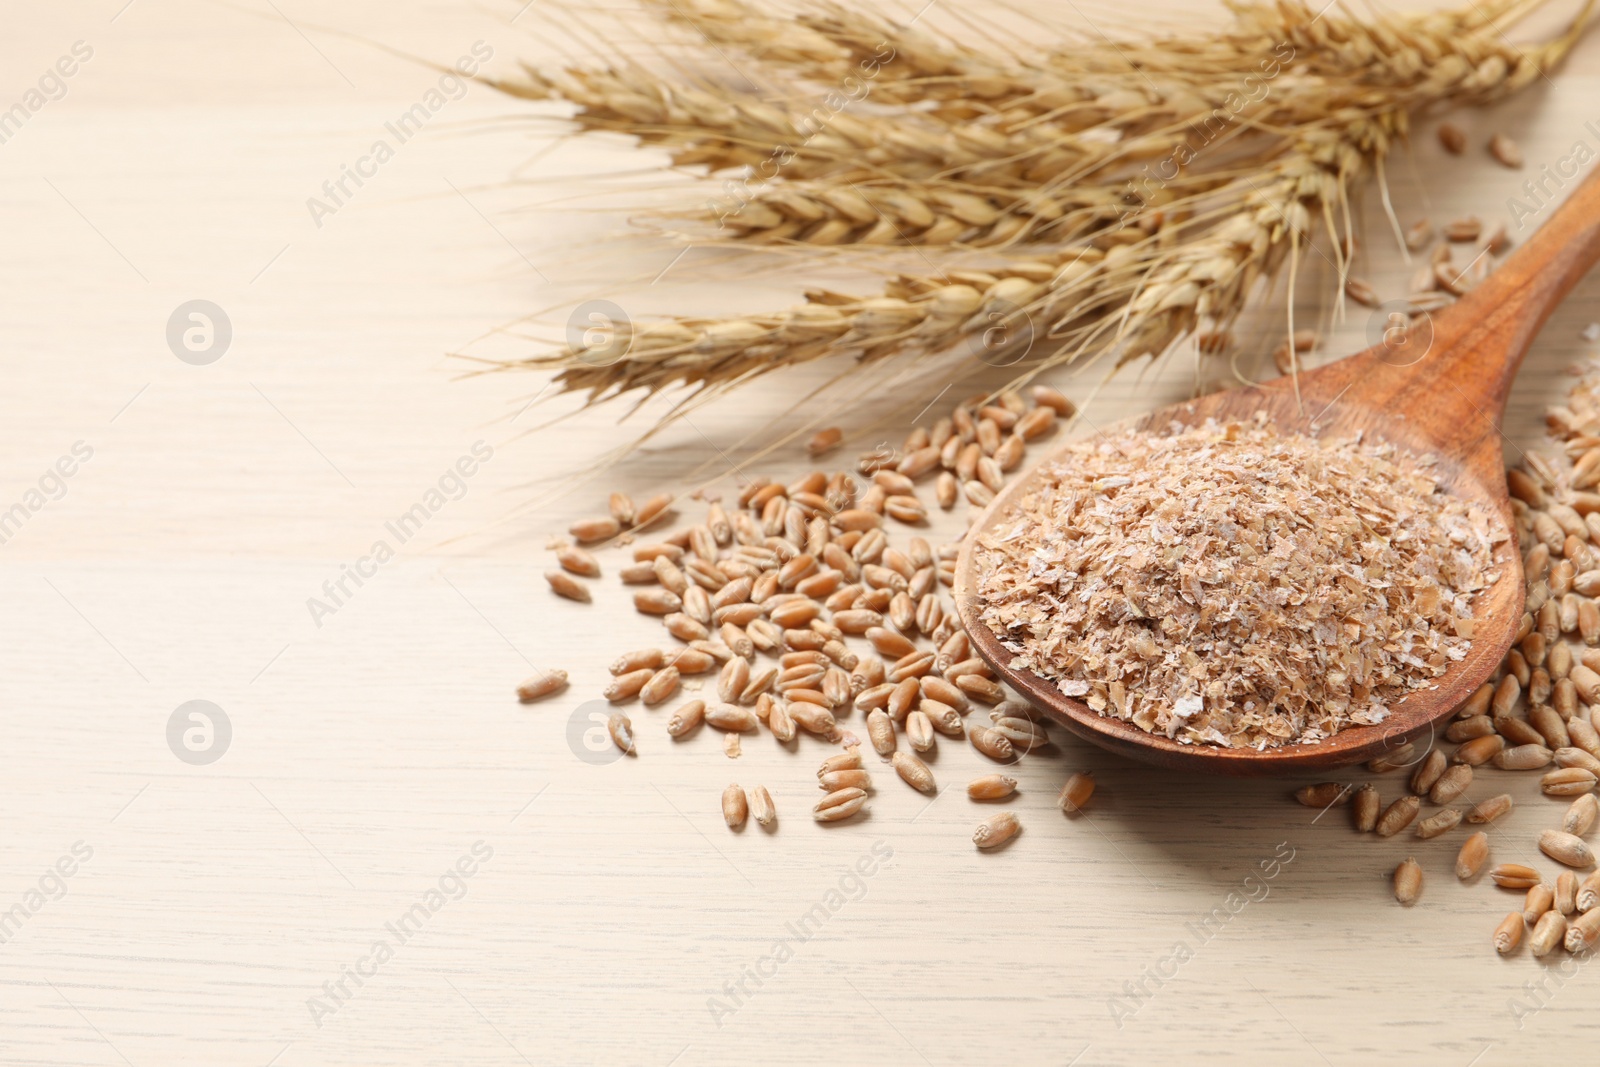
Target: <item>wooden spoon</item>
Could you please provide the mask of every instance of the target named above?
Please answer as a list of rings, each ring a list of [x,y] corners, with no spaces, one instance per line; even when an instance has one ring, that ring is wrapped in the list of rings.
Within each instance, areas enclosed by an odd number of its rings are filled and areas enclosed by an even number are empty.
[[[1494,509],[1513,530],[1499,426],[1516,370],[1552,311],[1600,258],[1600,173],[1598,168],[1521,248],[1454,306],[1406,329],[1390,329],[1375,347],[1299,376],[1298,389],[1290,376],[1170,406],[1104,430],[1249,419],[1263,411],[1283,433],[1391,442],[1408,451],[1435,455],[1444,490]],[[1093,710],[1060,692],[1050,680],[1010,666],[1012,655],[981,620],[973,546],[978,536],[996,527],[1059,454],[1059,449],[1003,490],[977,519],[958,559],[954,588],[958,613],[976,651],[1010,684],[1061,725],[1109,750],[1167,767],[1248,776],[1284,774],[1361,762],[1395,750],[1449,716],[1493,673],[1513,643],[1524,609],[1525,587],[1514,537],[1500,546],[1495,559],[1501,578],[1474,601],[1475,630],[1470,650],[1428,689],[1415,691],[1393,706],[1383,725],[1348,728],[1325,740],[1261,751],[1179,743]]]

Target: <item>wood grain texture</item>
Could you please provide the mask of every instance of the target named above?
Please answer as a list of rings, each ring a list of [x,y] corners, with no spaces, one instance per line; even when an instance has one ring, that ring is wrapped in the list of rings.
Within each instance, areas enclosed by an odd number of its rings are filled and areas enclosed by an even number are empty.
[[[557,602],[542,585],[546,541],[619,488],[635,494],[805,469],[796,447],[753,460],[761,441],[837,422],[854,452],[902,435],[927,404],[1004,380],[1002,370],[957,385],[941,365],[882,370],[795,406],[841,370],[821,364],[705,408],[618,467],[603,462],[639,426],[606,409],[545,426],[577,405],[549,398],[520,416],[539,383],[515,376],[465,378],[447,352],[525,352],[532,342],[498,332],[547,307],[536,332],[557,338],[574,303],[607,294],[636,314],[783,306],[807,283],[786,256],[734,267],[713,254],[615,239],[639,155],[620,142],[582,143],[475,89],[446,109],[320,228],[305,204],[437,78],[314,22],[449,62],[483,38],[503,63],[575,49],[504,5],[446,7],[414,0],[219,5],[186,0],[12,6],[0,45],[7,106],[80,38],[96,55],[0,152],[7,237],[0,251],[7,386],[0,398],[0,509],[11,507],[79,439],[95,454],[1,549],[0,917],[39,889],[44,902],[0,943],[0,1063],[34,1065],[736,1064],[857,1059],[891,1064],[1228,1062],[1496,1064],[1551,1061],[1594,1043],[1593,975],[1490,952],[1489,931],[1519,897],[1449,876],[1456,840],[1380,842],[1352,835],[1343,817],[1285,804],[1286,785],[1152,771],[1073,740],[1017,768],[1022,836],[992,856],[970,847],[981,811],[959,787],[993,765],[945,739],[930,765],[947,791],[931,803],[879,770],[868,817],[826,829],[807,818],[820,744],[789,750],[752,737],[734,762],[711,734],[670,744],[662,711],[635,710],[640,759],[590,764],[567,739],[614,651],[655,642],[659,627],[631,612],[609,553],[593,606]],[[1590,39],[1551,86],[1463,122],[1474,140],[1511,129],[1534,165],[1567,155],[1600,100],[1600,51]],[[1454,162],[1423,135],[1393,177],[1401,217],[1508,219],[1505,202],[1525,181],[1480,155]],[[1506,421],[1507,451],[1530,445],[1571,364],[1596,354],[1580,337],[1600,294],[1592,276],[1551,319],[1516,383]],[[495,456],[320,628],[305,607],[481,438]],[[1099,424],[1187,396],[1197,371],[1185,357],[1100,384],[1103,366],[1060,379]],[[307,1008],[481,841],[494,853],[319,1026]],[[1550,869],[1532,843],[1562,810],[1526,776],[1487,770],[1469,800],[1512,790],[1520,807],[1489,830],[1494,858]],[[236,330],[231,350],[209,367],[179,362],[163,337],[173,308],[198,296],[224,306]],[[228,753],[208,767],[180,762],[166,743],[169,716],[195,698],[223,707],[234,729]],[[725,831],[717,801],[728,781],[769,786],[780,813],[776,833]],[[1407,274],[1372,203],[1364,215],[1369,281],[1398,293]],[[520,708],[510,692],[537,665],[572,671],[567,695]],[[1077,768],[1097,773],[1094,807],[1073,821],[1053,809],[1056,787]],[[1393,904],[1387,874],[1414,850],[1427,880],[1415,908]],[[1322,357],[1365,348],[1366,321],[1325,318]],[[1084,8],[1109,31],[1177,7]],[[1301,278],[1301,321],[1318,322],[1326,270]],[[46,874],[81,841],[93,852],[58,884]],[[1508,1004],[1543,981],[1542,1010],[1519,1019]],[[1266,342],[1238,370],[1264,377]],[[939,517],[935,537],[960,532],[959,514]]]

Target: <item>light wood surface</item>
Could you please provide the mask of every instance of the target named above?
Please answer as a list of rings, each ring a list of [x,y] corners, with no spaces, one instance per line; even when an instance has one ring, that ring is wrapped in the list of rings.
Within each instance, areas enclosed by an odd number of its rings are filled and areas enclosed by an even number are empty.
[[[621,141],[578,142],[479,88],[446,105],[319,228],[305,204],[437,83],[437,75],[317,24],[450,63],[484,40],[498,65],[578,51],[512,4],[88,1],[8,7],[0,104],[7,107],[82,39],[94,53],[0,150],[5,393],[0,399],[0,512],[12,507],[80,440],[94,454],[0,546],[5,744],[0,752],[0,917],[25,906],[0,946],[0,1061],[9,1064],[726,1064],[804,1062],[1120,1064],[1202,1060],[1309,1064],[1546,1062],[1593,1046],[1595,976],[1491,953],[1488,933],[1516,899],[1448,875],[1454,842],[1376,841],[1283,801],[1284,786],[1158,773],[1064,739],[1059,756],[1020,766],[1022,837],[997,855],[976,854],[968,838],[982,814],[960,789],[981,758],[948,743],[932,766],[949,791],[930,804],[879,770],[869,818],[827,829],[808,819],[819,744],[790,753],[757,736],[730,762],[712,734],[670,744],[661,711],[635,711],[640,758],[596,765],[566,735],[614,653],[658,638],[608,577],[590,608],[554,601],[541,580],[548,540],[618,487],[637,494],[804,466],[793,446],[752,462],[756,444],[820,420],[845,426],[853,450],[898,437],[952,379],[947,369],[875,370],[876,400],[859,385],[795,406],[840,368],[818,366],[703,409],[615,468],[602,461],[625,437],[611,408],[546,425],[577,406],[563,398],[523,411],[540,382],[511,374],[467,378],[448,351],[507,356],[530,345],[502,331],[536,311],[547,339],[581,298],[609,295],[635,314],[781,306],[807,281],[781,256],[747,268],[660,242],[622,240],[626,186],[668,198],[687,181],[637,175],[643,158]],[[1536,167],[1597,136],[1600,45],[1589,39],[1551,85],[1464,123],[1476,139],[1508,129]],[[1400,217],[1503,219],[1522,179],[1482,158],[1448,162],[1424,135],[1392,177]],[[1519,378],[1506,423],[1510,452],[1537,440],[1540,411],[1595,348],[1579,339],[1600,294],[1592,275],[1551,320]],[[481,439],[494,457],[320,627],[306,607]],[[1196,370],[1183,358],[1100,385],[1103,368],[1060,380],[1098,423],[1184,396]],[[1478,788],[1520,801],[1491,834],[1497,859],[1534,861],[1533,834],[1556,816],[1531,777],[1486,772]],[[164,337],[172,310],[193,298],[220,304],[234,327],[229,351],[205,367],[177,360]],[[233,740],[217,762],[191,766],[168,749],[168,719],[191,699],[223,708]],[[776,833],[722,828],[717,799],[727,781],[768,785],[781,813]],[[403,944],[388,930],[479,842],[493,853]],[[385,938],[399,946],[337,1011],[315,1020],[308,1004]],[[1368,203],[1369,279],[1393,293],[1409,274]],[[569,693],[535,708],[516,705],[510,689],[535,667],[571,670]],[[1069,822],[1051,804],[1069,769],[1094,769],[1100,784],[1090,814]],[[1414,909],[1393,903],[1387,873],[1414,847],[1428,880]],[[764,961],[807,913],[828,917],[775,969]],[[1367,323],[1354,317],[1330,333],[1329,353],[1360,349]],[[1545,1009],[1518,1021],[1507,1002],[1543,980]],[[1148,1003],[1110,1000],[1153,973]],[[1146,21],[1172,9],[1142,2],[1120,21]],[[1302,314],[1316,310],[1314,270],[1301,281]]]

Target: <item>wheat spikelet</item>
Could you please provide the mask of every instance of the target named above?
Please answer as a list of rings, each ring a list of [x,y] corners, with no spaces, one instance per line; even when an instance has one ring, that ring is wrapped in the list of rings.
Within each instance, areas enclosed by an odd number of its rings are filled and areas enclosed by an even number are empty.
[[[681,214],[686,218],[721,228],[720,237],[743,243],[789,242],[814,246],[891,245],[1003,247],[1024,242],[1068,242],[1099,230],[1134,211],[1135,203],[1122,188],[1083,184],[1050,191],[998,189],[955,182],[873,178],[851,183],[824,179],[799,182],[782,182],[750,189],[748,200]],[[705,235],[697,231],[694,240],[703,241]]]
[[[1499,0],[1458,10],[1392,15],[1371,23],[1294,0],[1271,3],[1229,3],[1236,25],[1220,33],[1191,38],[1164,36],[1145,41],[1092,41],[1086,46],[1006,59],[876,16],[826,3],[790,19],[773,16],[759,5],[741,0],[652,0],[652,6],[665,18],[689,25],[714,44],[739,48],[798,77],[821,84],[837,84],[867,61],[877,61],[873,92],[894,103],[940,103],[924,114],[961,122],[980,114],[998,114],[1007,122],[1094,105],[1108,91],[1180,92],[1251,72],[1241,57],[1271,55],[1280,43],[1314,51],[1307,73],[1397,87],[1416,82],[1423,70],[1415,60],[1442,57],[1463,35],[1482,35],[1511,50],[1498,31],[1540,5],[1544,0]],[[1084,84],[1085,75],[1100,77],[1100,85]]]
[[[1067,240],[1121,217],[1127,209],[1102,190],[1084,193],[1081,182],[1131,181],[1151,164],[1191,155],[1241,131],[1253,144],[1244,161],[1264,159],[1283,147],[1263,130],[1292,131],[1308,123],[1448,100],[1479,103],[1488,97],[1478,86],[1514,88],[1538,76],[1539,68],[1491,27],[1473,31],[1483,17],[1442,14],[1365,24],[1329,18],[1319,21],[1305,5],[1284,3],[1274,7],[1240,7],[1240,20],[1260,27],[1228,38],[1223,54],[1236,71],[1243,57],[1291,56],[1306,69],[1362,72],[1354,83],[1305,73],[1286,78],[1255,107],[1240,113],[1233,80],[1204,85],[1192,71],[1172,86],[1158,86],[1144,68],[1133,87],[1075,86],[1071,106],[1056,106],[1046,122],[1024,115],[1013,129],[973,122],[941,131],[919,116],[889,123],[876,114],[817,113],[734,98],[718,87],[668,86],[638,67],[528,75],[528,82],[496,85],[521,96],[562,96],[579,105],[578,122],[673,146],[676,164],[705,163],[712,171],[755,166],[758,184],[738,183],[691,218],[721,226],[720,238],[833,246],[889,244],[1003,246],[1023,241]],[[708,36],[720,26],[748,45],[769,39],[758,18],[702,24]],[[1120,47],[1084,50],[1113,56],[1128,70],[1153,66],[1167,50],[1145,46],[1151,57]],[[1237,168],[1240,154],[1210,151],[1209,159]],[[751,13],[740,4],[690,6],[686,18],[709,6]],[[1276,39],[1277,51],[1248,52]],[[796,183],[819,180],[826,186],[797,188]],[[867,18],[835,14],[832,21]],[[782,182],[762,181],[781,172]]]
[[[1194,221],[1212,228],[1205,238],[1175,245],[1158,234],[1130,227],[1106,250],[1090,244],[1027,261],[1015,260],[991,271],[951,270],[939,276],[901,276],[876,298],[850,298],[827,292],[808,294],[808,303],[775,315],[726,320],[678,319],[635,332],[626,358],[605,366],[588,365],[580,351],[533,359],[525,365],[557,368],[563,389],[588,391],[596,398],[643,388],[653,392],[670,386],[721,387],[776,369],[844,352],[866,363],[911,351],[945,351],[965,342],[989,362],[1008,362],[1008,353],[988,336],[999,327],[1030,348],[1030,366],[1041,367],[1073,359],[1091,346],[1117,348],[1120,360],[1162,352],[1204,319],[1226,325],[1236,316],[1256,279],[1275,270],[1295,240],[1305,243],[1322,202],[1338,202],[1340,184],[1360,171],[1359,152],[1330,136],[1319,149],[1289,154],[1262,176],[1240,183],[1225,202]]]
[[[1269,100],[1278,129],[1255,128],[1159,186],[1129,184],[1126,167],[1190,144],[1164,111],[1156,121],[1128,101],[1109,102],[1084,130],[1117,128],[1112,151],[1066,137],[1085,116],[1054,115],[982,144],[908,117],[884,140],[866,116],[848,115],[836,151],[810,152],[789,179],[753,190],[742,209],[722,218],[736,239],[814,243],[1014,244],[1025,238],[1051,238],[1049,248],[1009,252],[999,266],[983,271],[940,269],[895,278],[874,298],[815,291],[803,305],[775,314],[726,319],[679,318],[639,328],[622,358],[601,366],[583,349],[535,357],[511,365],[556,371],[561,389],[586,391],[593,400],[635,390],[721,390],[783,367],[843,353],[867,363],[903,354],[967,349],[991,362],[1008,362],[1006,346],[1030,346],[1025,372],[1109,352],[1120,362],[1161,354],[1190,332],[1227,330],[1259,282],[1294,262],[1320,233],[1335,247],[1349,226],[1350,190],[1406,133],[1411,112],[1444,102],[1486,103],[1531,83],[1564,57],[1590,13],[1587,5],[1563,36],[1519,50],[1503,40],[1501,25],[1543,1],[1531,0],[1482,12],[1380,21],[1370,25],[1318,18],[1297,2],[1241,8],[1239,39],[1256,41],[1282,34],[1333,74],[1296,74]],[[785,110],[706,95],[692,109],[720,119],[710,135],[683,119],[678,91],[636,84],[646,76],[613,70],[605,79],[550,86],[590,111],[583,123],[625,122],[693,149],[712,145],[747,152],[764,136],[801,127]],[[1113,48],[1057,53],[1054,63],[1108,64]],[[1061,155],[1041,176],[1038,169],[1052,151]],[[610,96],[629,91],[624,107]]]
[[[778,17],[759,5],[738,0],[651,0],[651,6],[665,19],[690,26],[715,45],[737,48],[802,78],[821,84],[838,84],[869,63],[880,68],[873,92],[888,102],[903,104],[926,100],[1004,102],[1036,93],[1046,72],[1033,68],[1021,71],[1000,58],[879,17],[824,3],[793,18]]]
[[[813,177],[867,178],[891,174],[921,179],[945,170],[981,164],[996,147],[993,136],[977,131],[952,131],[915,115],[856,112],[822,102],[767,103],[712,81],[701,84],[669,83],[639,64],[614,63],[606,67],[540,71],[524,65],[522,78],[479,79],[505,94],[531,100],[565,100],[577,106],[572,120],[586,130],[618,132],[670,148],[676,166],[703,165],[711,172],[756,166],[781,156],[784,176],[794,179]]]
[[[1137,227],[1107,250],[1089,245],[1027,261],[1015,260],[991,271],[951,270],[937,277],[904,276],[893,281],[882,296],[862,299],[826,292],[808,294],[808,303],[778,314],[730,320],[680,319],[647,327],[634,334],[627,357],[606,367],[585,364],[580,352],[536,359],[530,365],[560,367],[560,385],[600,396],[642,388],[655,391],[675,384],[700,388],[736,383],[772,369],[846,351],[867,362],[913,350],[942,350],[1005,326],[1034,324],[1027,334],[1041,361],[1067,360],[1096,339],[1122,343],[1124,358],[1162,350],[1204,316],[1230,322],[1254,279],[1271,270],[1288,248],[1290,227],[1303,238],[1314,215],[1297,203],[1331,193],[1313,174],[1321,172],[1308,154],[1294,154],[1248,186],[1209,239],[1174,248]],[[1137,325],[1114,337],[1125,311],[1139,312]],[[1006,354],[993,348],[984,354],[999,362]]]

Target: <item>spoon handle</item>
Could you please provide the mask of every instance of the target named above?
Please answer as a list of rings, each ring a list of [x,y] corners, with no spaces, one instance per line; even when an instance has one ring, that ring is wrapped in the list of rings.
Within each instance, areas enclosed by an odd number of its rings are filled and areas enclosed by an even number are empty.
[[[1600,258],[1600,166],[1595,166],[1587,177],[1524,243],[1480,284],[1449,310],[1436,316],[1428,372],[1450,387],[1441,398],[1447,406],[1468,405],[1498,428],[1514,376],[1540,330],[1555,309]],[[1534,198],[1520,197],[1527,204]]]

